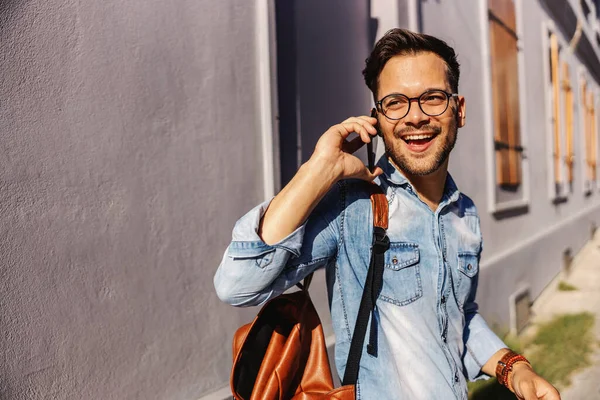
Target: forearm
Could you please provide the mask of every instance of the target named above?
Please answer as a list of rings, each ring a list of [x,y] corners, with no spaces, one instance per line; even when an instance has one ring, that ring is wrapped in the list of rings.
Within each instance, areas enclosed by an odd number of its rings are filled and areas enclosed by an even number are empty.
[[[488,360],[484,365],[482,368],[482,373],[483,371],[486,375],[494,377],[496,372],[496,368],[497,364],[502,358],[509,350],[508,348],[504,348],[499,350],[490,358]]]
[[[268,244],[275,244],[296,230],[307,219],[310,214],[337,180],[337,176],[331,168],[327,168],[318,160],[312,159],[303,164],[293,178],[272,201],[261,220],[258,233],[263,241]]]

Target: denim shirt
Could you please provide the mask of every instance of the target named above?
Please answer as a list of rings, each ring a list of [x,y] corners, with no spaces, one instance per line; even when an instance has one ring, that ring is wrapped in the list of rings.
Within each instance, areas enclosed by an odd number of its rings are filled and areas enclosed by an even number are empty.
[[[364,345],[357,386],[357,399],[467,399],[466,381],[485,377],[481,371],[482,366],[497,351],[506,346],[489,328],[480,315],[475,301],[482,241],[477,210],[471,199],[459,192],[452,178],[448,175],[442,200],[435,212],[420,200],[409,182],[384,156],[378,163],[385,173],[375,180],[386,193],[389,205],[389,227],[387,232],[391,243],[386,255],[382,289],[377,301],[376,313],[378,352],[376,357],[368,354]],[[215,275],[214,282],[217,293],[222,300],[234,306],[260,305],[291,287],[318,268],[325,268],[330,309],[336,341],[335,362],[339,376],[343,377],[349,348],[371,255],[372,233],[372,211],[367,182],[348,180],[336,183],[304,224],[276,245],[266,245],[258,235],[258,225],[269,203],[261,204],[241,218],[235,225],[232,240]]]

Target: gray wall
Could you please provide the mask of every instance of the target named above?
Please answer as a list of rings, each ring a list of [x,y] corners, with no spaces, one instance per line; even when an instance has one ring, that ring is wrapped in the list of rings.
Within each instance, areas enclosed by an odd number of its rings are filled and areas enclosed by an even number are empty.
[[[245,0],[119,1],[86,2],[29,0],[1,2],[0,15],[1,67],[0,106],[0,219],[2,227],[0,281],[0,399],[195,399],[228,381],[231,330],[249,319],[254,310],[234,310],[218,302],[211,280],[238,215],[263,199],[263,192],[257,103],[254,2]]]

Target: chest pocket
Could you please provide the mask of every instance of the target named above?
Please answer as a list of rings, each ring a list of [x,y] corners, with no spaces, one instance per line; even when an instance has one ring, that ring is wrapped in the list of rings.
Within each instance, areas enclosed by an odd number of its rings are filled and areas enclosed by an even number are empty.
[[[474,283],[474,279],[479,271],[479,265],[478,254],[471,252],[458,252],[458,264],[457,283],[455,287],[457,303],[461,309],[468,298],[468,297]]]
[[[385,252],[385,265],[383,277],[383,286],[379,298],[380,299],[399,306],[403,306],[411,303],[423,296],[419,264],[420,256],[418,245],[413,243],[405,242],[392,242],[389,249]]]

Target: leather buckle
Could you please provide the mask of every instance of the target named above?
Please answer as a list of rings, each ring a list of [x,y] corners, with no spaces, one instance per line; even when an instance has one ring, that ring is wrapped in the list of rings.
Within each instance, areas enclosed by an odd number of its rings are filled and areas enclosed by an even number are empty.
[[[382,254],[390,248],[390,242],[385,229],[378,227],[374,227],[373,238],[373,242],[372,251],[378,254]]]

